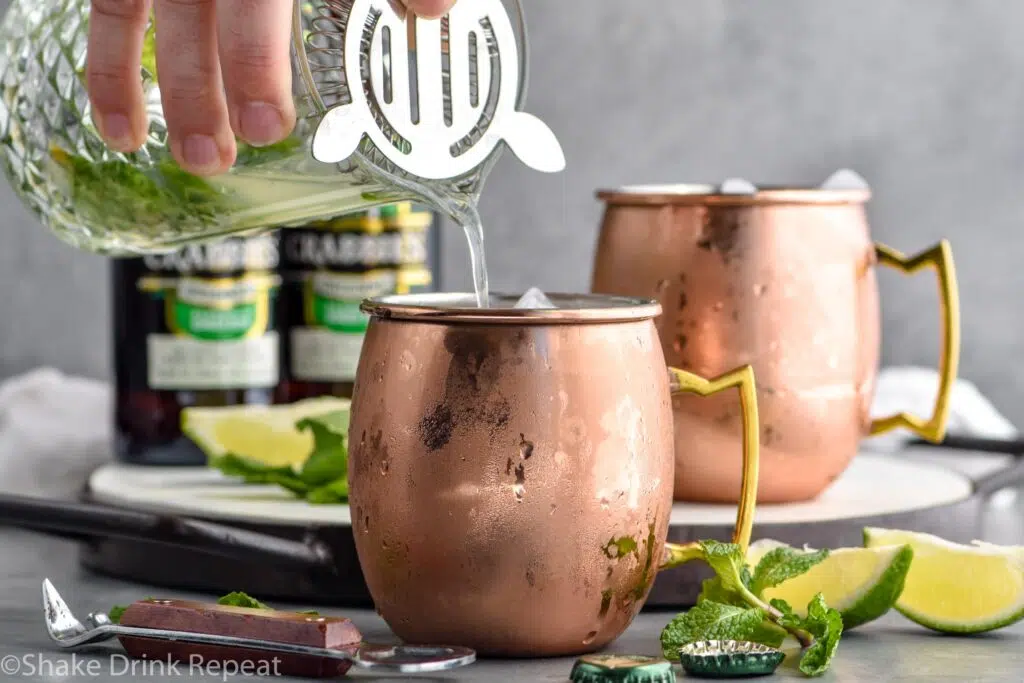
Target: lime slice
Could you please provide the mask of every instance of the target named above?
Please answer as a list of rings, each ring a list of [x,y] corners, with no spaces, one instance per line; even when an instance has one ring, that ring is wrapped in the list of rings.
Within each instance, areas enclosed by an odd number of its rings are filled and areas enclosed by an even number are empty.
[[[901,594],[914,554],[909,545],[893,544],[875,548],[842,548],[830,551],[828,557],[805,573],[790,579],[778,586],[766,589],[762,596],[768,600],[778,598],[787,601],[798,615],[806,617],[806,606],[817,593],[822,593],[826,603],[841,613],[846,631],[879,618],[892,608]],[[747,560],[752,570],[764,555],[774,548],[788,546],[772,540],[761,540],[750,545]]]
[[[198,407],[185,409],[182,413],[182,432],[198,445],[208,457],[213,458],[231,454],[248,458],[270,466],[299,466],[307,459],[313,448],[313,437],[310,432],[296,430],[296,423],[307,418],[350,409],[350,400],[331,397],[309,399],[286,405],[267,406]]]
[[[906,581],[906,587],[895,606],[904,616],[925,627],[945,633],[978,633],[994,630],[1017,622],[1024,618],[1024,547],[1003,547],[976,541],[971,545],[956,544],[929,534],[867,527],[864,531],[865,547],[875,547],[897,544],[910,544],[914,550],[914,560]]]

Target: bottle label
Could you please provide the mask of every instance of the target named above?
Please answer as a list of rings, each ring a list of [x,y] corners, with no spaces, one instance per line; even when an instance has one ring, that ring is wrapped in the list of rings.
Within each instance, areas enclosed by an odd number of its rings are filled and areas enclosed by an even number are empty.
[[[188,248],[177,253],[131,260],[121,263],[119,286],[124,290],[120,305],[125,306],[123,330],[119,330],[119,353],[128,354],[136,369],[129,374],[136,384],[144,377],[145,389],[181,391],[190,390],[269,389],[279,384],[280,346],[276,323],[275,304],[280,282],[275,270],[279,259],[276,237],[263,236],[255,238],[233,239],[223,243]],[[144,354],[142,368],[138,368],[138,354]]]
[[[284,303],[290,317],[288,345],[289,369],[292,379],[311,382],[350,382],[354,380],[369,319],[360,309],[362,301],[372,297],[413,292],[430,286],[432,279],[428,263],[428,230],[431,214],[406,214],[406,221],[384,222],[377,216],[348,217],[315,228],[287,229],[282,236],[286,276]]]

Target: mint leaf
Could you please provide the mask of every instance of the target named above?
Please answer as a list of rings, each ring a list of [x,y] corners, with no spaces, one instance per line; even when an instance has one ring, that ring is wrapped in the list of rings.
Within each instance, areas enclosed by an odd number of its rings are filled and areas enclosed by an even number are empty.
[[[820,592],[808,604],[808,614],[806,618],[802,618],[795,614],[790,605],[785,600],[775,599],[771,600],[771,606],[781,613],[778,623],[783,627],[790,630],[798,629],[808,632],[814,639],[812,644],[806,648],[801,658],[799,666],[801,672],[810,677],[820,676],[828,669],[837,649],[843,630],[842,618],[838,611],[827,606]]]
[[[324,486],[315,489],[309,492],[306,498],[309,503],[316,505],[323,505],[342,504],[348,502],[349,490],[347,475]]]
[[[782,631],[765,624],[765,615],[762,609],[722,604],[707,600],[699,602],[696,606],[674,618],[663,630],[660,637],[663,655],[666,659],[678,661],[679,657],[678,651],[683,645],[700,640],[744,640],[763,643],[775,647],[781,644],[785,635]]]
[[[286,159],[291,158],[303,144],[300,138],[292,136],[274,144],[262,147],[254,147],[241,141],[237,141],[236,167],[248,168]]]
[[[112,623],[119,624],[123,615],[128,607],[116,605],[112,607],[108,613],[108,617]]]
[[[232,454],[226,454],[222,456],[208,458],[208,465],[229,476],[242,478],[245,483],[252,484],[273,484],[278,485],[298,496],[305,496],[309,490],[309,485],[302,481],[290,466],[269,466],[252,459]]]
[[[742,575],[745,564],[742,550],[739,545],[723,543],[715,541],[701,541],[700,544],[704,553],[705,560],[715,572],[723,589],[732,592],[742,592],[745,588]]]
[[[792,608],[787,601],[778,598],[770,600],[770,605],[781,613],[782,616],[777,621],[784,627],[802,628],[802,620],[794,612]]]
[[[287,472],[280,471],[266,474],[257,481],[251,480],[247,480],[248,483],[256,483],[275,484],[287,490],[297,496],[303,497],[309,493],[309,486],[295,475],[293,471]]]
[[[777,586],[792,578],[803,574],[828,557],[829,550],[811,551],[800,551],[793,548],[781,547],[772,550],[762,557],[755,570],[749,587],[754,594],[760,596],[764,590]]]
[[[207,459],[209,466],[219,470],[228,476],[241,478],[247,484],[272,484],[280,486],[313,504],[342,504],[348,501],[348,466],[347,435],[349,420],[349,411],[335,411],[318,416],[304,419],[295,424],[298,431],[311,431],[314,443],[313,449],[299,472],[290,466],[271,466],[243,456],[228,454]]]
[[[313,451],[305,463],[299,475],[300,479],[314,489],[347,477],[348,460],[347,445],[347,435],[350,415],[348,411],[336,411],[324,415],[303,419],[296,424],[297,430],[313,432],[314,444]]]
[[[822,675],[829,667],[832,659],[836,653],[843,630],[843,623],[840,613],[836,610],[827,606],[820,592],[808,603],[808,616],[804,619],[803,627],[815,637],[814,643],[804,653],[800,660],[799,667],[804,674],[811,677]]]
[[[702,582],[702,591],[698,597],[698,602],[705,599],[720,603],[737,605],[746,607],[750,605],[742,595],[728,590],[723,584],[721,579],[717,575],[711,579],[707,579]],[[749,567],[745,563],[740,567],[739,577],[742,585],[749,589],[752,577]],[[715,544],[715,542],[705,542],[709,544]],[[726,552],[731,554],[731,550]]]
[[[725,588],[720,578],[716,576],[702,581],[702,590],[697,600],[698,603],[706,600],[723,604],[747,607],[748,603],[738,594]]]
[[[246,457],[229,453],[221,456],[215,456],[208,458],[208,465],[217,469],[229,476],[252,476],[257,477],[266,475],[273,472],[292,472],[291,468],[271,466]]]
[[[342,438],[347,442],[348,432],[350,424],[350,411],[346,410],[337,410],[331,412],[306,418],[300,421],[296,425],[296,429],[302,430],[311,425],[318,425],[335,435]]]
[[[740,574],[741,580],[745,586],[749,589],[752,582],[752,574],[748,565],[744,563],[741,569]]]
[[[217,605],[266,610],[272,609],[258,600],[249,596],[243,592],[238,591],[227,594],[217,600]]]

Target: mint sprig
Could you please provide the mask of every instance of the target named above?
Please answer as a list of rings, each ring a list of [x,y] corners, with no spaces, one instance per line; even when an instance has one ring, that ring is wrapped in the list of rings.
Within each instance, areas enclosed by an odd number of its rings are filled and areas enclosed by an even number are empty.
[[[241,591],[236,591],[223,596],[217,600],[217,604],[223,606],[229,606],[254,609],[267,610],[272,609],[265,604]]]
[[[827,606],[821,593],[810,601],[806,618],[797,616],[789,604],[782,600],[765,601],[762,596],[764,590],[804,573],[827,557],[828,551],[803,552],[792,549],[777,549],[765,555],[752,572],[746,565],[742,550],[738,545],[706,541],[700,543],[703,558],[715,572],[716,576],[704,582],[698,605],[674,618],[662,631],[661,643],[664,656],[671,660],[679,660],[678,650],[682,645],[702,640],[739,640],[757,642],[773,647],[780,646],[787,634],[797,639],[804,650],[798,667],[807,676],[819,676],[827,670],[836,652],[843,628],[841,616],[838,611]]]
[[[348,464],[347,435],[349,419],[349,411],[336,411],[302,420],[295,425],[297,430],[310,432],[313,437],[313,450],[301,468],[297,470],[289,466],[269,466],[246,457],[230,454],[209,458],[208,465],[228,476],[240,478],[247,484],[275,484],[312,504],[325,505],[346,503],[348,499],[348,485],[347,472]]]

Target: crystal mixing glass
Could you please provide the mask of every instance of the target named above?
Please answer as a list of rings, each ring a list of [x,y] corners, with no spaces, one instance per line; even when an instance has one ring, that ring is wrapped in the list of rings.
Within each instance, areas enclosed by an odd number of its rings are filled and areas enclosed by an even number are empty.
[[[85,79],[89,0],[13,0],[0,31],[0,158],[13,188],[45,225],[75,247],[115,255],[152,253],[237,233],[298,224],[402,200],[424,200],[450,214],[475,201],[504,144],[536,171],[558,172],[566,162],[553,132],[537,118],[520,111],[525,93],[526,62],[525,23],[517,0],[521,45],[501,0],[462,0],[440,21],[400,17],[387,0],[298,0],[295,7],[292,50],[293,94],[299,119],[293,134],[283,142],[261,149],[239,143],[238,162],[230,172],[210,179],[189,175],[174,163],[168,144],[154,56],[154,25],[147,30],[141,74],[150,121],[148,138],[141,151],[125,155],[105,147],[92,120]]]

